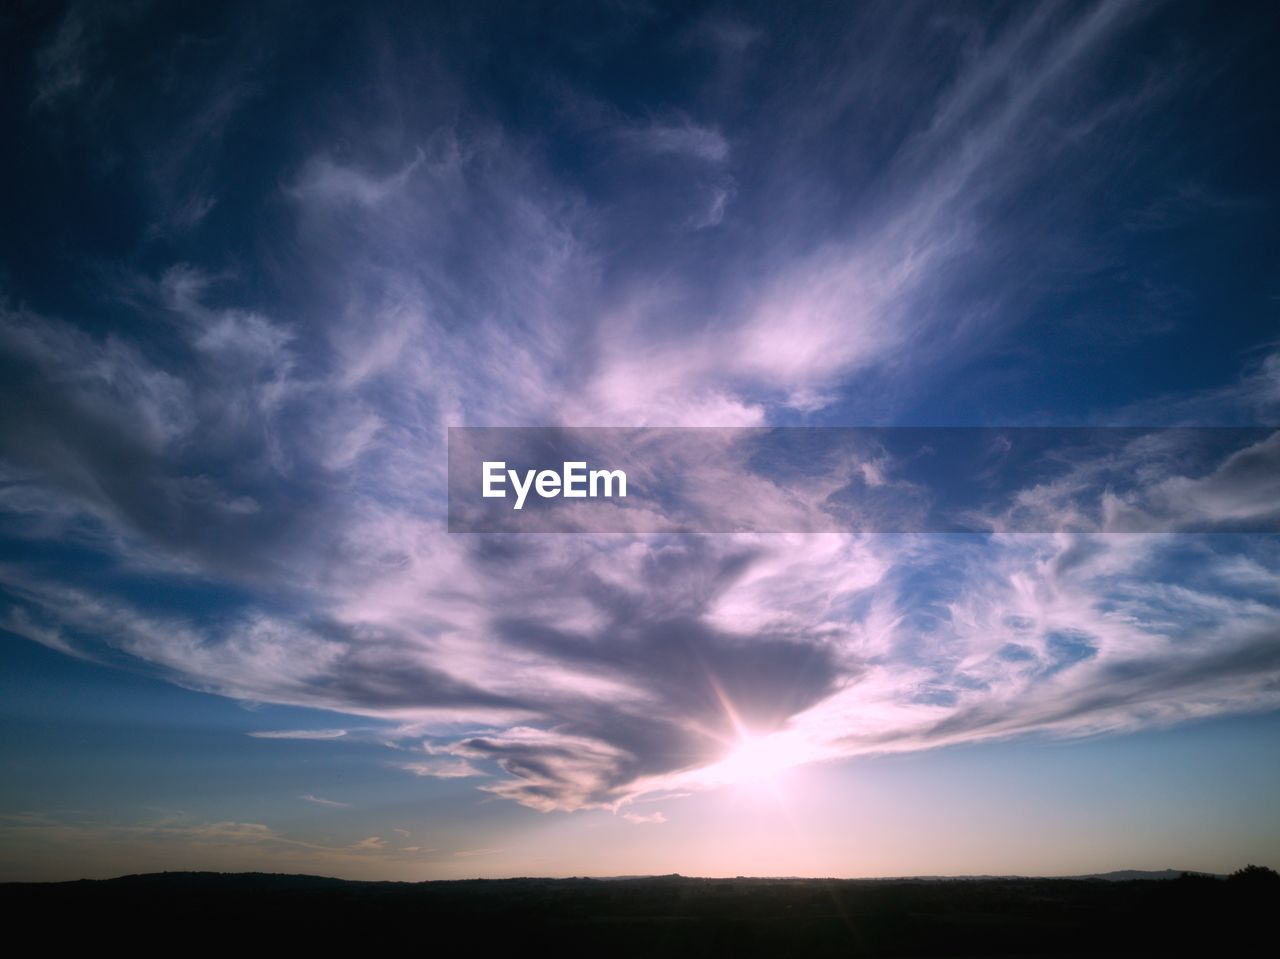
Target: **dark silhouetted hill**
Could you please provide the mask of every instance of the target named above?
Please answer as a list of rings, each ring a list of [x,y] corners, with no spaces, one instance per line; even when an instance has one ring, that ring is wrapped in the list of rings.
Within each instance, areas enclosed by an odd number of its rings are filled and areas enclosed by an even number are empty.
[[[312,876],[263,874],[165,873],[98,881],[0,884],[0,904],[15,921],[40,916],[47,947],[188,948],[192,945],[245,952],[302,948],[409,949],[429,955],[459,952],[518,956],[534,948],[562,956],[647,956],[818,957],[1252,955],[1269,938],[1280,899],[1280,878],[1270,869],[1253,866],[1224,878],[1185,873],[1173,878],[1004,878],[857,880],[652,877],[610,879],[512,879],[413,883],[355,882]]]

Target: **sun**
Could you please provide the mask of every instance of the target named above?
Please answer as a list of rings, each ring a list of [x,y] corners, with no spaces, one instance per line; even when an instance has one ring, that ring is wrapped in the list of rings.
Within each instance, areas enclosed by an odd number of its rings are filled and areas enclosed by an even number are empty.
[[[725,782],[740,784],[755,784],[771,782],[794,763],[786,743],[776,736],[743,736],[739,743],[717,766],[717,771]]]

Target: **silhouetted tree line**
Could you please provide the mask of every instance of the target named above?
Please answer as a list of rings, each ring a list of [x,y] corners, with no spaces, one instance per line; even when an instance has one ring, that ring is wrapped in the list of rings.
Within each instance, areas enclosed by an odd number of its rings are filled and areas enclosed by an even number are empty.
[[[1274,890],[1280,883],[1280,874],[1270,868],[1251,864],[1230,874],[1228,880],[1235,883],[1247,884],[1251,887],[1263,888]]]

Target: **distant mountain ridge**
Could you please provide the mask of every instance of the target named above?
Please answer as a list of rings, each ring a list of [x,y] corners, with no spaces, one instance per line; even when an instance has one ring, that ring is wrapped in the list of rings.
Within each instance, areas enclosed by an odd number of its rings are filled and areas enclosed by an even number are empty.
[[[1159,870],[1119,870],[1102,873],[1044,876],[1017,874],[910,875],[881,877],[819,877],[797,876],[739,876],[731,878],[739,880],[809,880],[819,878],[835,878],[840,881],[859,882],[929,882],[1003,880],[1093,880],[1118,881],[1143,880],[1172,880],[1187,875],[1205,878],[1225,879],[1227,875],[1193,870],[1169,869]],[[603,881],[646,879],[697,879],[706,877],[687,877],[674,872],[674,874],[628,875],[597,877]],[[727,880],[731,877],[715,877]]]
[[[1192,875],[1206,878],[1225,879],[1227,875],[1189,870],[1165,869],[1152,871],[1144,870],[1119,870],[1110,872],[1066,877],[1080,879],[1098,879],[1110,881],[1149,880],[1166,880],[1177,879],[1184,875]]]
[[[1210,879],[1226,879],[1223,874],[1169,868],[1162,870],[1118,870],[1102,873],[1055,876],[1036,876],[1017,874],[921,875],[874,877],[760,876],[712,877],[688,876],[677,873],[604,876],[542,877],[533,876],[414,881],[394,880],[356,880],[306,874],[251,872],[171,871],[125,875],[103,879],[58,880],[45,882],[1,881],[0,886],[108,883],[147,884],[152,883],[183,884],[256,882],[278,886],[298,886],[302,887],[356,885],[364,887],[385,886],[405,887],[422,884],[528,882],[580,882],[584,881],[617,882],[664,880],[710,882],[806,882],[818,880],[857,883],[1001,881],[1017,881],[1098,880],[1114,882],[1141,880],[1174,880],[1186,875]]]

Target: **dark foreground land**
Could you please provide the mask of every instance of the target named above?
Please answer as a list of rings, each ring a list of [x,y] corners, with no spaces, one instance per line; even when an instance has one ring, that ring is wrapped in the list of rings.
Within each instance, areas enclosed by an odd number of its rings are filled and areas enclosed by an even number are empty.
[[[408,883],[351,882],[314,877],[261,874],[167,873],[100,881],[0,885],[0,906],[11,925],[39,928],[45,946],[68,945],[181,948],[214,946],[254,955],[269,947],[354,946],[362,953],[405,946],[422,955],[521,955],[544,948],[563,956],[756,956],[783,957],[870,956],[993,956],[1272,955],[1276,944],[1280,878],[1265,870],[1226,879],[1191,876],[1168,880],[1036,879],[888,880],[757,879],[709,880],[675,876],[626,879],[525,879]]]

